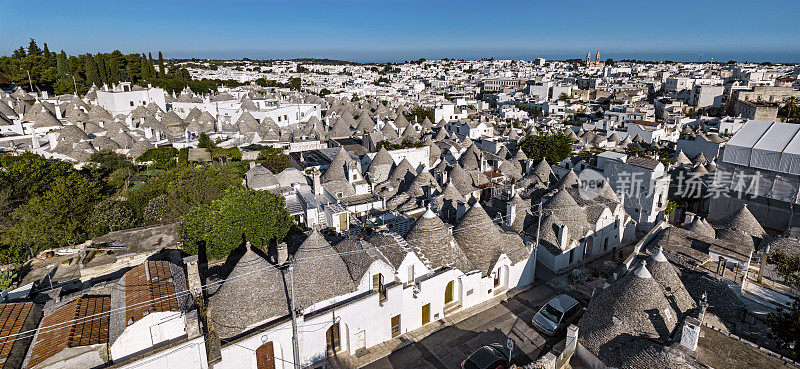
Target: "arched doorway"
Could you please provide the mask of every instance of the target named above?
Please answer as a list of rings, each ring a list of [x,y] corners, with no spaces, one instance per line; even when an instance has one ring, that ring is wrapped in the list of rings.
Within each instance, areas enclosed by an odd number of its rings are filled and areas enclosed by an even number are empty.
[[[445,291],[444,303],[447,304],[452,303],[454,300],[454,281],[450,281],[446,286]]]
[[[326,339],[327,349],[329,353],[336,353],[341,351],[341,339],[339,323],[335,322],[326,332]]]
[[[257,369],[276,369],[275,360],[275,351],[272,342],[268,342],[260,346],[256,351],[256,357]]]

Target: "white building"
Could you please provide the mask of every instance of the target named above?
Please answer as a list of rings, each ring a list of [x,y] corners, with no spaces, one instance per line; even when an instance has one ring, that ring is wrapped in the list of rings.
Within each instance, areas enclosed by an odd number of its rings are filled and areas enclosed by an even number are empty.
[[[662,217],[667,205],[667,199],[670,180],[670,176],[666,171],[664,166],[659,160],[639,157],[630,157],[625,160],[611,160],[607,161],[604,173],[617,194],[622,194],[625,210],[638,224],[639,229],[648,230]]]
[[[126,115],[139,106],[146,106],[151,103],[155,104],[163,111],[167,110],[165,99],[165,91],[160,88],[133,88],[131,82],[122,82],[113,86],[110,90],[106,87],[101,90],[97,90],[97,103],[106,110],[113,116],[120,114]]]

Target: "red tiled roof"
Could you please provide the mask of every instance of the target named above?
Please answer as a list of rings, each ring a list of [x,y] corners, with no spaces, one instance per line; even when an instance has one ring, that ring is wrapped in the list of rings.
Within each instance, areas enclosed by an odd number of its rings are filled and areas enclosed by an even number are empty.
[[[655,127],[659,126],[660,123],[648,121],[641,120],[637,120],[636,122],[635,120],[635,124],[648,126]]]
[[[131,269],[125,275],[126,293],[125,291],[126,306],[131,307],[126,310],[126,319],[127,325],[131,325],[151,312],[178,311],[177,299],[174,295],[175,291],[168,261],[148,261],[147,262]]]
[[[69,347],[75,347],[107,343],[109,336],[109,324],[110,296],[84,296],[61,307],[43,319],[29,361],[29,367],[35,366],[56,354]]]
[[[6,361],[14,343],[24,324],[34,303],[11,303],[9,304],[0,304],[0,336],[8,338],[0,339],[0,368],[5,368]]]

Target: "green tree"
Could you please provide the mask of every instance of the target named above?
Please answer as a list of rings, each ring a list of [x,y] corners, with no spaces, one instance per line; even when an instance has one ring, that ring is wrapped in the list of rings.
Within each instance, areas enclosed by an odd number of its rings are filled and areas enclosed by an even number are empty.
[[[125,156],[110,150],[102,150],[92,154],[87,161],[90,167],[101,172],[101,177],[106,177],[113,172],[123,167],[128,167],[132,166]]]
[[[523,151],[529,158],[538,161],[544,158],[551,164],[559,162],[565,159],[571,155],[573,150],[572,145],[573,141],[569,136],[563,133],[558,133],[554,135],[528,135],[520,142],[520,146]]]
[[[299,91],[301,90],[302,82],[301,78],[297,77],[295,77],[290,79],[290,87],[292,90]]]
[[[12,244],[20,247],[24,247],[28,257],[44,249],[62,246],[72,243],[79,243],[85,241],[90,234],[87,219],[95,204],[101,197],[101,186],[95,182],[78,173],[72,173],[68,176],[57,178],[50,189],[42,195],[34,197],[26,204],[18,208],[12,213],[13,225],[9,232]]]
[[[158,56],[159,75],[163,77],[167,73],[164,71],[166,71],[164,63],[163,56],[161,51],[159,51]]]
[[[257,160],[265,167],[275,174],[279,173],[291,166],[288,156],[284,154],[282,149],[268,147],[261,150]]]
[[[61,51],[57,57],[57,70],[59,75],[65,75],[69,73],[67,57],[66,53],[62,50]]]
[[[12,58],[17,59],[25,58],[26,56],[26,52],[24,48],[22,47],[21,47],[13,51]]]
[[[182,218],[179,228],[183,251],[196,255],[204,245],[208,259],[223,259],[245,240],[256,246],[263,247],[271,240],[282,241],[294,223],[285,208],[284,198],[268,191],[249,190],[240,185],[229,187],[223,197],[207,205],[199,206],[193,209]]]
[[[161,147],[149,149],[136,160],[141,163],[151,162],[150,167],[158,169],[169,169],[175,167],[178,150],[172,147]]]
[[[125,202],[110,199],[106,199],[96,204],[92,210],[89,220],[93,236],[99,236],[112,231],[127,229],[136,226],[136,219],[134,211]]]
[[[780,308],[774,313],[770,313],[768,317],[767,322],[778,344],[783,348],[790,350],[795,358],[800,357],[800,299],[796,298],[789,309],[784,309]]]
[[[201,132],[198,138],[198,148],[214,148],[215,144],[205,132]]]
[[[145,56],[143,53],[141,56],[140,75],[142,80],[150,81],[153,77],[150,72],[151,72],[151,67],[148,63],[148,61]]]
[[[569,103],[570,101],[570,96],[566,93],[563,92],[559,95],[558,100],[560,100]]]
[[[89,85],[102,86],[102,82],[97,63],[95,59],[91,54],[87,54],[86,57],[85,67],[85,71],[86,81]]]
[[[137,190],[131,190],[128,196],[128,202],[140,217],[147,222],[157,221],[172,222],[176,221],[193,207],[199,204],[208,204],[221,197],[225,190],[230,186],[241,181],[241,178],[218,167],[197,167],[188,166],[173,169],[149,180]],[[151,199],[164,195],[162,199],[150,204]],[[151,215],[146,215],[149,206]]]
[[[30,56],[40,56],[42,55],[42,51],[38,46],[33,38],[31,38],[27,49],[27,55]]]
[[[800,255],[790,255],[780,250],[776,250],[768,257],[767,261],[772,264],[776,265],[777,272],[784,278],[784,283],[800,288]]]
[[[58,178],[65,177],[75,171],[70,164],[56,159],[46,159],[36,154],[27,152],[20,155],[0,154],[0,180],[5,179],[7,186],[0,187],[8,190],[12,195],[12,201],[17,205],[24,203],[36,196],[42,195],[51,188],[53,184]]]

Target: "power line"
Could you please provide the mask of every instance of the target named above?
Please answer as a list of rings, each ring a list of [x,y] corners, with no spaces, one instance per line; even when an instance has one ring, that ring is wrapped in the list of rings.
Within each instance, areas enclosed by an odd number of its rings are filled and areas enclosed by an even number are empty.
[[[96,319],[101,319],[106,315],[110,316],[113,312],[124,311],[168,299],[173,297],[177,298],[190,293],[194,290],[187,289],[182,291],[137,303],[132,305],[113,309],[106,312],[94,314],[61,322],[48,326],[41,327],[23,332],[0,337],[0,343],[6,343],[5,339],[15,337],[14,341],[26,338],[41,333],[47,333],[68,327],[70,323],[92,321]],[[388,245],[376,246],[343,252],[334,252],[329,254],[303,258],[294,259],[294,263],[299,263],[311,261],[329,257],[345,255],[392,247],[405,248],[401,245],[397,244],[390,244]],[[262,269],[258,269],[238,276],[232,277],[202,285],[195,289],[201,291],[215,285],[248,277],[260,272],[266,272]],[[493,224],[497,221],[491,218],[488,222],[481,222],[452,232],[453,234],[473,229],[486,224]],[[415,242],[439,238],[434,236],[411,239]],[[266,266],[277,271],[281,271],[281,269],[273,265]],[[499,220],[502,221],[504,217],[509,216],[498,215]],[[442,230],[446,230],[450,228],[446,226],[438,229]],[[24,337],[18,337],[23,335],[27,335]]]

